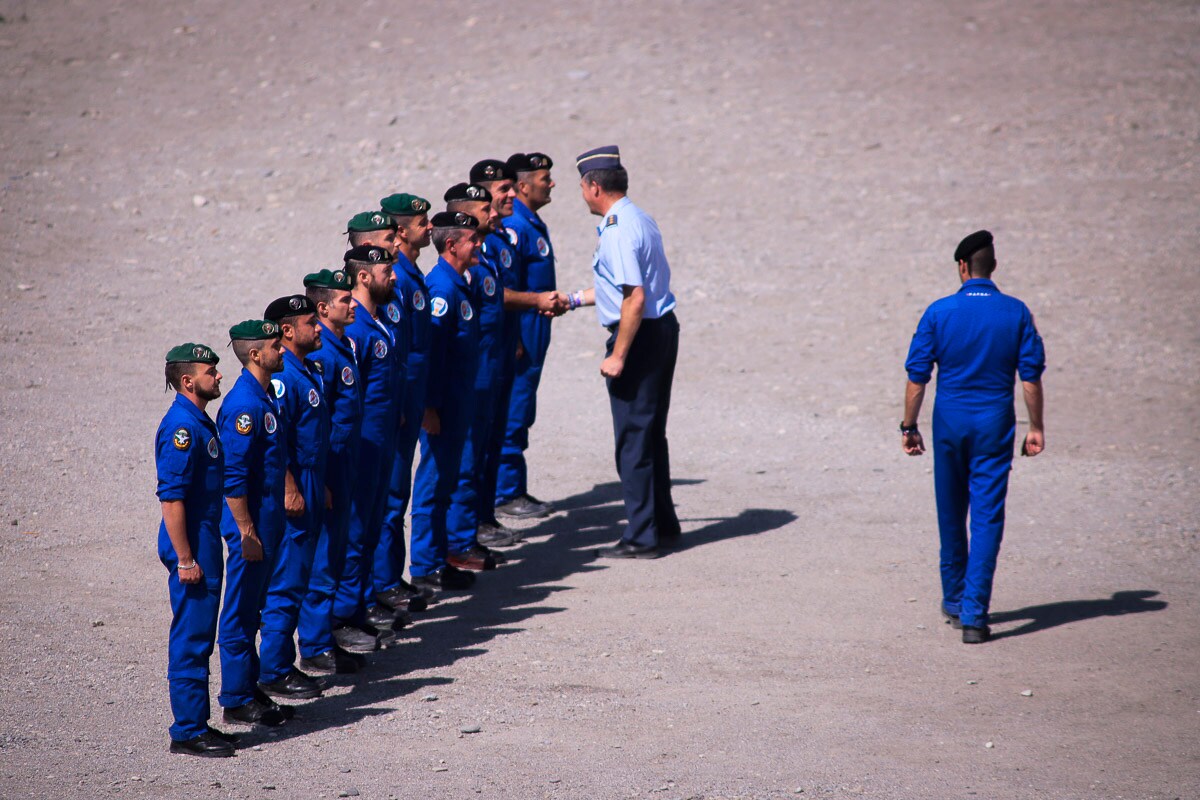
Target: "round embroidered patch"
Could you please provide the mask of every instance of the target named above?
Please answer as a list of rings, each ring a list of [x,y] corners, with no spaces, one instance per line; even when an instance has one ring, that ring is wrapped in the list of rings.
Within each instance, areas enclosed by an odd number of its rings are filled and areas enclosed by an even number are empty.
[[[434,297],[432,301],[432,315],[439,318],[445,315],[448,307],[445,299],[440,297]]]
[[[281,398],[286,394],[286,388],[282,381],[278,379],[272,379],[271,382],[276,398]]]
[[[496,285],[494,278],[490,276],[485,276],[482,284],[485,294],[490,297],[495,295]]]
[[[381,359],[387,356],[388,350],[386,343],[382,340],[377,340],[373,347],[373,353],[376,359]]]
[[[350,366],[344,366],[341,372],[341,380],[345,385],[350,386],[355,383],[354,373]]]
[[[473,309],[469,302],[463,299],[460,304],[460,314],[464,320],[469,321],[473,318],[474,314]]]
[[[503,267],[507,269],[512,267],[512,253],[507,249],[502,249],[500,253],[500,260]]]
[[[395,303],[389,303],[386,309],[386,313],[389,320],[393,323],[399,323],[401,316],[400,311]]]
[[[244,435],[249,435],[253,428],[251,416],[247,413],[242,413],[235,419],[235,429],[237,433]]]
[[[537,249],[540,256],[544,258],[549,256],[550,252],[550,245],[544,237],[538,237],[537,242]]]
[[[271,412],[266,412],[264,416],[264,429],[269,434],[273,434],[277,428],[277,421],[275,415]]]
[[[418,311],[423,311],[426,307],[426,298],[424,292],[417,288],[413,295],[412,304],[414,309]]]
[[[320,396],[315,388],[310,388],[307,398],[310,405],[315,408],[319,406],[320,402]]]
[[[210,438],[207,444],[207,451],[211,458],[216,459],[219,454],[219,450],[216,438]]]
[[[513,229],[506,229],[505,232],[509,240],[513,247],[518,247],[519,238],[517,232]]]
[[[179,428],[173,435],[172,439],[174,447],[179,450],[186,450],[190,447],[191,441],[191,436],[189,431],[185,428]]]

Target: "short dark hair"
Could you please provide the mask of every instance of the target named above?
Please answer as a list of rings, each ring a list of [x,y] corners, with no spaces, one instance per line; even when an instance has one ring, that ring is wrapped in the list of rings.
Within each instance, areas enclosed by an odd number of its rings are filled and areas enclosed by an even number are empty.
[[[972,277],[986,278],[990,277],[996,267],[996,263],[994,246],[987,246],[975,252],[968,260],[969,272]]]
[[[165,379],[167,387],[176,391],[180,391],[182,377],[193,374],[194,368],[198,365],[194,362],[170,362],[165,365]]]
[[[344,290],[335,289],[327,287],[317,286],[310,286],[305,289],[307,298],[315,305],[322,303],[330,304],[336,293]]]
[[[624,193],[628,191],[628,172],[622,167],[607,169],[596,169],[590,170],[583,175],[583,180],[588,183],[594,183],[603,191],[607,193]]]
[[[232,348],[235,355],[243,366],[248,365],[250,360],[250,350],[260,350],[264,349],[264,342],[271,341],[267,339],[253,340],[245,340],[239,339],[232,342]]]
[[[436,252],[440,254],[444,252],[450,241],[455,241],[470,233],[470,229],[454,227],[455,228],[434,228],[431,233],[431,240],[435,247]]]

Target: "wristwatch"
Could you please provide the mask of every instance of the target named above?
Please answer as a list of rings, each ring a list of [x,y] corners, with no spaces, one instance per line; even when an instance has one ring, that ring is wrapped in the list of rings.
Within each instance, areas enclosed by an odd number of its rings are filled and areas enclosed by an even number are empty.
[[[907,427],[902,419],[899,425],[899,430],[902,435],[910,435],[919,433],[918,425],[916,423]]]

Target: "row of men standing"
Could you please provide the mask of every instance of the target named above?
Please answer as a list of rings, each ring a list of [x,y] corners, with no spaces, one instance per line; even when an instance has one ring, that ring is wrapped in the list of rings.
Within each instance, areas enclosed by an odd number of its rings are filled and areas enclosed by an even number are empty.
[[[280,725],[295,712],[272,699],[319,697],[323,683],[309,673],[355,672],[363,654],[387,643],[440,590],[466,590],[480,572],[505,561],[496,548],[518,543],[520,534],[498,523],[496,512],[518,518],[548,515],[551,508],[529,495],[524,453],[536,411],[536,393],[550,338],[550,319],[576,306],[555,291],[554,254],[537,210],[550,201],[552,160],[541,153],[476,163],[469,179],[446,192],[447,210],[429,217],[430,203],[410,193],[385,197],[379,209],[352,217],[343,269],[308,274],[304,293],[280,298],[267,307],[263,319],[246,321],[230,329],[231,344],[244,369],[213,424],[203,408],[221,393],[216,353],[192,342],[168,352],[165,378],[178,395],[159,429],[156,448],[163,515],[158,552],[168,570],[173,613],[168,677],[175,723],[171,728],[172,752],[222,756],[233,754],[231,737],[208,726],[208,662],[220,627],[224,720],[241,724]],[[426,276],[416,268],[417,254],[432,241],[441,257]],[[412,500],[411,553],[406,553],[403,519]],[[418,440],[423,450],[414,481],[412,471]],[[226,577],[223,608],[219,611],[223,570]],[[292,636],[299,634],[300,669]],[[409,559],[411,583],[401,577]]]

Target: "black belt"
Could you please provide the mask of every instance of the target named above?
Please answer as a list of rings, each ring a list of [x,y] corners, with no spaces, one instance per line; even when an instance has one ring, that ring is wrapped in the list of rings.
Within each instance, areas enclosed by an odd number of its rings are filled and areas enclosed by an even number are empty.
[[[646,325],[660,323],[669,319],[673,319],[675,315],[673,309],[660,317],[652,318],[643,317],[641,324]],[[612,333],[617,331],[620,323],[618,322],[607,326],[607,330]]]

